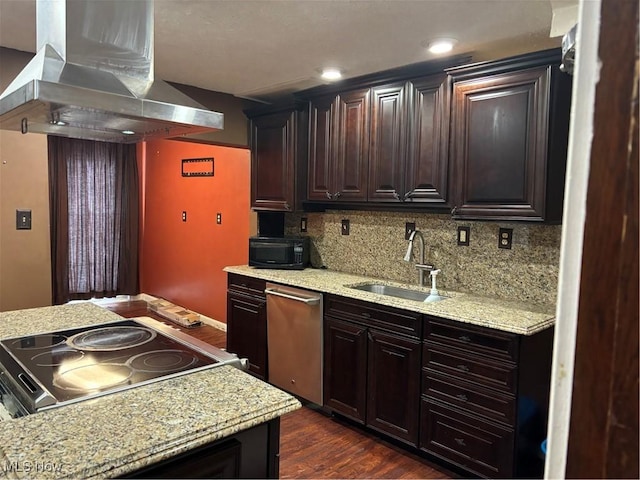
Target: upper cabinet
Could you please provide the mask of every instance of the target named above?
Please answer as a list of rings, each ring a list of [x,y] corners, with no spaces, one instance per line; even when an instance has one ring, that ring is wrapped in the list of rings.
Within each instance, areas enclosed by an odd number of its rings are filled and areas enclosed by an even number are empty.
[[[446,74],[442,73],[408,81],[372,88],[371,136],[369,162],[369,201],[384,202],[419,202],[435,204],[447,202],[447,180],[450,82]]]
[[[350,202],[367,200],[367,164],[369,148],[370,102],[370,89],[361,89],[343,93],[319,97],[310,101],[309,110],[310,114],[308,198],[312,200]]]
[[[503,61],[452,70],[453,88],[451,155],[453,165],[452,188],[455,192],[453,217],[461,219],[514,220],[557,222],[561,220],[567,148],[571,87],[571,77],[561,72],[553,63],[553,59],[539,55],[520,56],[513,62]]]
[[[258,210],[293,211],[301,207],[301,201],[304,195],[305,158],[304,151],[306,132],[306,114],[300,107],[288,106],[281,108],[274,108],[249,111],[245,112],[250,120],[251,172],[251,207]]]

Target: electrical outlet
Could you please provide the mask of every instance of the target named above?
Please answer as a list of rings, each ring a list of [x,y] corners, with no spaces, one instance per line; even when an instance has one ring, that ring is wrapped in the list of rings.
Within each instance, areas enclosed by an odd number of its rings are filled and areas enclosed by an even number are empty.
[[[457,230],[457,245],[462,246],[469,246],[470,228],[471,227],[465,226],[459,226]]]
[[[349,235],[350,229],[350,223],[348,219],[343,219],[342,222],[342,226],[341,231],[342,235]]]
[[[307,219],[306,217],[302,217],[301,219],[300,226],[300,232],[307,232]]]
[[[504,249],[511,249],[512,245],[513,229],[503,228],[499,228],[499,238],[498,247]]]
[[[19,229],[31,230],[31,210],[16,210],[16,229],[21,230]]]
[[[187,213],[186,211],[182,211],[182,221],[185,222],[187,221]]]
[[[218,224],[222,224],[222,215],[219,211],[216,215],[216,223]]]
[[[415,222],[406,222],[405,225],[405,240],[409,240],[411,234],[416,228]]]

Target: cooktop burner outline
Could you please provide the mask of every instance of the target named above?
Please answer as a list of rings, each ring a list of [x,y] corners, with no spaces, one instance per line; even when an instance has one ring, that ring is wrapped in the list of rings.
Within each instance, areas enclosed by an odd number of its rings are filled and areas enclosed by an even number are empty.
[[[115,363],[103,363],[101,362],[82,365],[63,371],[58,372],[53,379],[54,386],[63,390],[85,393],[101,391],[113,388],[128,383],[134,372],[132,368],[125,364]]]
[[[67,343],[70,347],[88,351],[113,351],[136,347],[143,345],[155,339],[158,333],[146,327],[128,326],[106,326],[108,327],[96,328],[75,334],[67,339]]]
[[[81,360],[85,355],[83,351],[66,347],[64,348],[55,348],[50,351],[46,351],[39,353],[30,359],[38,366],[47,367],[52,367],[59,366],[63,363]]]
[[[136,371],[157,373],[168,372],[174,372],[184,370],[190,367],[198,362],[198,358],[191,353],[175,349],[166,349],[164,350],[157,350],[141,353],[128,359],[127,364]]]
[[[67,341],[68,337],[64,335],[56,333],[47,333],[35,335],[27,336],[15,339],[10,344],[11,347],[19,350],[35,350],[50,349]]]

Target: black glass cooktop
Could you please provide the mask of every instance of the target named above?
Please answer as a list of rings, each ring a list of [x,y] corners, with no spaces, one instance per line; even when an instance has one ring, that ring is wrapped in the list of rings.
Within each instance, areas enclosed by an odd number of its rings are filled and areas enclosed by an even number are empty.
[[[27,374],[18,379],[29,390],[44,388],[60,403],[110,390],[124,388],[160,377],[215,364],[216,360],[154,329],[133,320],[124,320],[119,322],[4,340],[0,343],[23,368]]]

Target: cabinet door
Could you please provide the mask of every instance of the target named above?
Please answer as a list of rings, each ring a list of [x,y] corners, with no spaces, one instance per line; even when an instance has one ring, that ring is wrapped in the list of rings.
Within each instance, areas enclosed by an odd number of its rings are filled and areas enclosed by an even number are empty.
[[[457,197],[455,215],[460,218],[543,220],[545,208],[547,133],[550,67],[542,67],[454,83],[454,153],[457,183]]]
[[[369,349],[368,370],[367,425],[415,446],[418,444],[419,419],[421,345],[419,341],[408,339],[371,330],[368,336]]]
[[[371,123],[371,131],[369,161],[369,176],[368,201],[386,201],[397,202],[402,200],[404,196],[404,167],[406,152],[406,95],[405,82],[373,88],[372,92]]]
[[[295,144],[295,111],[286,111],[251,118],[251,197],[252,207],[256,209],[290,211],[295,210],[295,172],[294,168]]]
[[[370,110],[370,92],[368,88],[340,94],[337,101],[337,123],[335,132],[336,144],[335,160],[333,170],[335,177],[335,199],[339,201],[367,201],[367,177],[369,146]]]
[[[408,91],[408,101],[411,105],[408,118],[409,144],[405,170],[403,198],[408,201],[441,204],[448,203],[448,160],[450,95],[451,83],[448,75],[440,74],[410,81]]]
[[[259,378],[267,381],[267,336],[266,301],[263,299],[230,292],[228,296],[227,315],[227,351],[237,354],[241,358],[247,358],[249,362],[249,371]]]
[[[313,100],[310,104],[309,157],[308,180],[308,199],[324,201],[333,199],[333,193],[335,195],[333,162],[332,155],[334,151],[332,144],[334,136],[332,132],[332,126],[335,121],[335,105],[336,95],[332,95]]]
[[[366,328],[353,324],[336,320],[330,317],[325,317],[324,346],[324,405],[361,423],[365,422],[367,360],[367,343]]]

